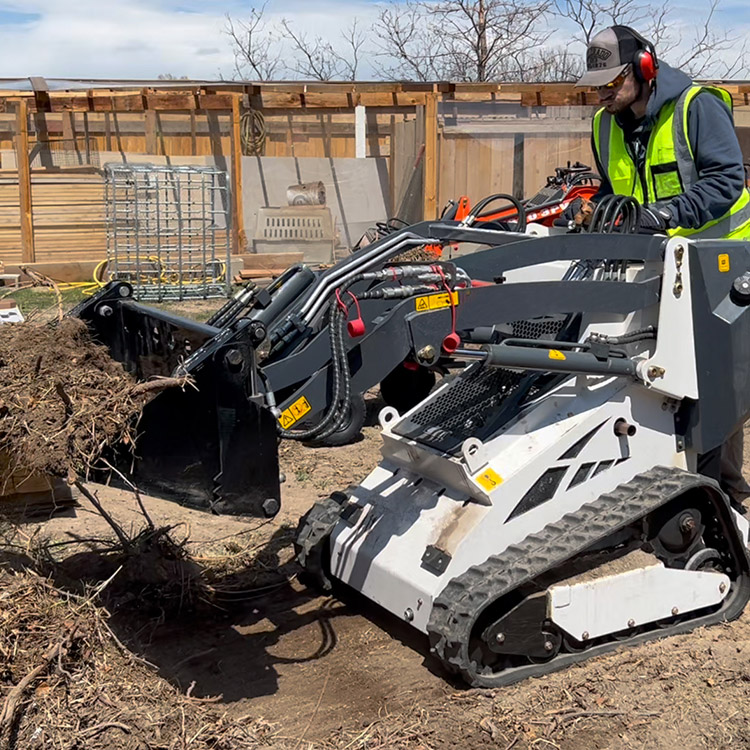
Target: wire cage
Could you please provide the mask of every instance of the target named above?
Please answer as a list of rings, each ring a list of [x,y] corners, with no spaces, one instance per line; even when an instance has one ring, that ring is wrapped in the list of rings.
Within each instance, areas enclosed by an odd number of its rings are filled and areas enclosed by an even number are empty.
[[[124,280],[133,285],[135,299],[154,301],[227,297],[230,291],[230,267],[229,196],[227,172],[211,167],[108,163],[104,168],[106,194],[108,275],[113,279]]]

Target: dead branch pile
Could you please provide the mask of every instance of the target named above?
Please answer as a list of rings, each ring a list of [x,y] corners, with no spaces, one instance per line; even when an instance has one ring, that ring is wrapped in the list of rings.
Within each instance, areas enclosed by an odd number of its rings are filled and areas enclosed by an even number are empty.
[[[89,599],[60,593],[45,579],[29,572],[14,574],[0,570],[0,683],[4,697],[0,714],[0,748],[10,750],[42,747],[138,750],[149,748],[153,750],[246,750],[259,747],[274,747],[275,728],[262,720],[248,717],[230,718],[208,700],[183,695],[123,648],[109,630],[106,612]]]
[[[0,452],[10,458],[0,473],[3,483],[16,471],[66,476],[72,473],[85,474],[106,447],[120,441],[132,442],[131,429],[148,396],[139,391],[121,365],[110,358],[106,349],[92,342],[84,323],[75,319],[65,319],[56,327],[19,324],[0,326]]]

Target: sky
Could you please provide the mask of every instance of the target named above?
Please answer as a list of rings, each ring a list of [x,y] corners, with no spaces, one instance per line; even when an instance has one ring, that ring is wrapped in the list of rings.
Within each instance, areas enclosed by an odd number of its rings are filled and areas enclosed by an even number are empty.
[[[233,57],[229,40],[224,32],[227,14],[237,19],[247,18],[252,2],[238,0],[0,0],[0,78],[42,76],[54,78],[154,78],[163,73],[199,79],[214,79],[233,76]],[[266,13],[270,22],[286,16],[300,29],[334,38],[356,16],[367,26],[376,18],[380,0],[269,0]],[[722,0],[717,25],[750,32],[750,4],[743,0]],[[673,18],[689,32],[689,20],[705,10],[708,0],[681,0],[675,7]],[[361,79],[375,78],[375,65],[369,60],[362,68]]]

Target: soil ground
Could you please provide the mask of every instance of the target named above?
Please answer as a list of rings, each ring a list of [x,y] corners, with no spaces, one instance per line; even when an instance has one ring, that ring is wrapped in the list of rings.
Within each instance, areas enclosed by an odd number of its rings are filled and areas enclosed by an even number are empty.
[[[113,625],[131,648],[154,664],[164,678],[196,697],[220,696],[219,702],[231,715],[260,717],[277,725],[275,741],[294,748],[502,748],[618,749],[633,748],[750,748],[750,614],[735,622],[623,650],[554,674],[495,691],[470,690],[449,679],[429,655],[424,640],[405,625],[352,593],[326,598],[306,589],[296,580],[291,543],[298,517],[317,499],[362,478],[378,461],[380,440],[374,417],[382,403],[370,396],[368,425],[360,442],[340,448],[313,448],[290,442],[282,444],[283,508],[271,523],[210,516],[155,498],[144,498],[145,506],[156,523],[182,524],[175,532],[189,538],[192,551],[200,561],[226,568],[235,584],[226,593],[227,613],[204,619],[189,618],[176,624],[136,623],[114,611]],[[99,515],[83,507],[41,525],[40,532],[58,541],[104,536],[108,529]],[[101,486],[98,496],[125,528],[143,523],[131,494]],[[233,566],[234,559],[251,560],[245,570]],[[34,524],[25,527],[25,534],[34,535]]]

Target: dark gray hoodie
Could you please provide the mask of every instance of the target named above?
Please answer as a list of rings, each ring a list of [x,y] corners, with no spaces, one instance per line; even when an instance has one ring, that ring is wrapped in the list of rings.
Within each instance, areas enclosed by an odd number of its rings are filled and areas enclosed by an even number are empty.
[[[738,199],[745,186],[745,176],[742,153],[737,138],[730,109],[717,97],[707,92],[699,95],[691,102],[688,113],[688,137],[692,147],[699,178],[698,182],[684,193],[669,200],[668,205],[674,218],[673,225],[689,228],[697,228],[724,215]],[[648,138],[662,107],[676,98],[693,83],[688,76],[664,63],[660,63],[657,80],[648,102],[646,116],[637,122],[629,109],[615,118],[623,129],[626,142],[635,158],[639,171],[643,168]],[[597,198],[612,193],[612,186],[604,176]],[[601,176],[605,174],[597,158],[597,168]]]

